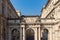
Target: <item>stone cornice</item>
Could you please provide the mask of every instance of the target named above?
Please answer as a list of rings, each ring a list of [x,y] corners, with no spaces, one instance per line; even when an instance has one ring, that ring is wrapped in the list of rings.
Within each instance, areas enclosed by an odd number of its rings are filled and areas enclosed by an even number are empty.
[[[23,15],[20,17],[39,17],[41,16],[35,15]]]
[[[20,23],[20,25],[26,25],[24,24],[31,25],[54,25],[60,23],[58,22],[54,23]]]
[[[7,1],[10,6],[14,11],[17,16],[18,17],[19,17],[15,9],[10,1],[11,0],[7,0]]]
[[[60,0],[59,0],[53,5],[57,5],[60,1]]]
[[[51,18],[40,18],[40,21],[39,22],[31,23],[22,22],[19,24],[23,25],[27,24],[28,25],[42,25],[40,24],[47,25],[54,25],[59,23],[60,21],[59,20],[55,20],[54,18],[49,19]]]
[[[7,20],[20,20],[20,18],[7,18]]]
[[[49,13],[48,15],[47,13],[46,19],[49,15],[50,14],[55,10],[54,9],[56,8],[53,8]]]
[[[49,4],[50,4],[50,0],[47,0],[47,2],[44,8],[42,9],[46,9]]]

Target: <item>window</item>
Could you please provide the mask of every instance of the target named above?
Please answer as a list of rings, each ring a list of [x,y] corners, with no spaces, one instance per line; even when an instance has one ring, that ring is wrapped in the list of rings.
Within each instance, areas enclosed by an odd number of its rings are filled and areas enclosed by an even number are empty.
[[[44,29],[42,33],[42,35],[41,40],[48,40],[48,30],[46,29]]]
[[[13,29],[12,32],[12,40],[21,40],[19,38],[21,37],[18,35],[20,35],[18,30],[17,29]]]

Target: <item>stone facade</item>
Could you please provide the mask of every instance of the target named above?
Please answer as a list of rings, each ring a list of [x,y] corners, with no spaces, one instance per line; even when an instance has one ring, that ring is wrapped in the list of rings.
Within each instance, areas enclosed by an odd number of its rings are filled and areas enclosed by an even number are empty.
[[[48,34],[48,40],[60,40],[60,34],[59,36],[60,32],[60,28],[59,30],[60,22],[60,11],[59,13],[60,5],[60,0],[49,0],[48,4],[42,9],[41,18],[42,18],[41,21],[42,25],[43,23],[43,27],[48,29],[49,33],[48,32],[49,36]]]
[[[21,28],[22,26],[22,31],[19,31],[23,33],[22,35],[21,33],[21,36],[23,40],[27,40],[27,37],[25,36],[29,36],[28,33],[26,35],[26,32],[28,32],[27,30],[30,30],[29,32],[30,33],[30,31],[34,30],[32,31],[34,31],[34,40],[60,40],[60,28],[59,30],[60,26],[60,14],[59,16],[60,12],[59,9],[60,11],[60,0],[48,0],[48,4],[42,9],[41,16],[37,17],[39,16],[22,16],[22,17],[21,21],[22,19],[20,26]],[[31,35],[32,35],[33,34],[31,34]],[[32,32],[32,33],[33,33],[33,32]]]
[[[7,40],[8,38],[8,34],[7,36],[8,32],[8,27],[7,22],[8,24],[7,19],[8,18],[18,18],[18,16],[13,6],[10,1],[11,0],[0,0],[0,40]]]
[[[36,16],[24,16],[24,15],[19,15],[20,12],[19,11],[16,12],[13,6],[10,2],[9,0],[6,0],[6,1],[5,0],[0,0],[0,2],[1,4],[0,4],[1,6],[0,6],[0,11],[1,13],[0,13],[0,19],[1,21],[0,21],[0,40],[60,40],[60,15],[59,14],[60,14],[60,11],[59,10],[60,10],[60,0],[48,0],[48,2],[45,7],[43,7],[42,11],[41,11],[41,15],[40,16],[37,16],[37,15]],[[2,2],[5,2],[2,4]],[[19,15],[20,17],[17,16]],[[5,5],[4,4],[5,4]],[[17,14],[18,14],[18,15]]]

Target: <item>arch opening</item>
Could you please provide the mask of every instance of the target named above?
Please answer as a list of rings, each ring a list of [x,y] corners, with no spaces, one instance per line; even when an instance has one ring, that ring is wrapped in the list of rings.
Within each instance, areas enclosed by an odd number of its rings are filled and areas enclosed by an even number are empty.
[[[42,35],[41,40],[48,40],[48,30],[46,29],[44,29],[42,33]]]
[[[20,40],[19,37],[20,39],[20,34],[18,30],[17,29],[13,29],[11,33],[12,34],[11,37],[12,35],[12,40]]]
[[[35,30],[30,29],[26,30],[26,40],[34,40],[34,31]]]

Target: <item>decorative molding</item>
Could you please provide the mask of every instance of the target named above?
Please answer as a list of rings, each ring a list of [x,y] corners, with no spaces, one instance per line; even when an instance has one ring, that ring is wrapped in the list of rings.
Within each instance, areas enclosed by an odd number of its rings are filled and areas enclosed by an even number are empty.
[[[56,8],[53,8],[46,17],[47,18],[55,9]]]
[[[59,0],[53,5],[57,5],[60,1],[60,0]]]

